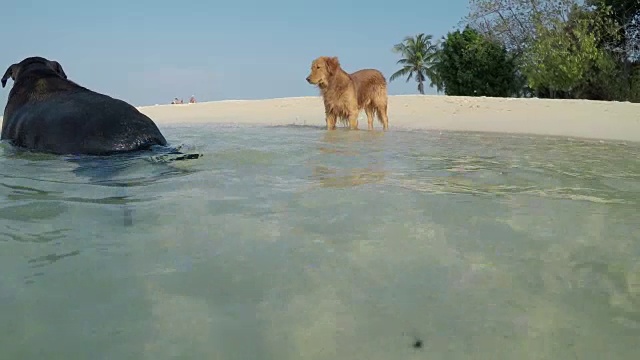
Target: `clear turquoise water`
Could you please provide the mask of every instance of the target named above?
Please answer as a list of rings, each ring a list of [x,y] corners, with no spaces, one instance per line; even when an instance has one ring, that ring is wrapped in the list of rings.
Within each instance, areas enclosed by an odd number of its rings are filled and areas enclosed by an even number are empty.
[[[640,145],[540,137],[438,132],[327,132],[318,127],[242,127],[236,126],[166,127],[162,129],[171,142],[205,155],[197,160],[163,163],[146,158],[93,162],[19,153],[4,144],[0,149],[0,345],[3,359],[572,359],[637,359],[640,329]]]

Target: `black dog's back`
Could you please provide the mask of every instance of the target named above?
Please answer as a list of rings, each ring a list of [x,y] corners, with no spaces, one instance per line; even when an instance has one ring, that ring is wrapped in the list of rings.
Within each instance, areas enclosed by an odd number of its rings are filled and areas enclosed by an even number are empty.
[[[114,153],[145,149],[155,145],[166,145],[166,140],[152,120],[127,103],[98,93],[83,89],[76,89],[68,92],[60,92],[44,100],[31,102],[15,111],[5,130],[7,138],[11,139],[15,145],[35,150],[61,154],[80,153],[94,155],[104,155]]]

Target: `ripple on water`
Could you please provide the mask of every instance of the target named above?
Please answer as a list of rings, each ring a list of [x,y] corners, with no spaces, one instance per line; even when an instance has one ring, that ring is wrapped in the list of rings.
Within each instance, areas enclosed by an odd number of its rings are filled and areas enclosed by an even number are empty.
[[[75,256],[80,254],[80,250],[75,250],[67,253],[57,254],[50,254],[29,259],[28,262],[33,268],[37,268],[52,264],[58,261],[67,257]]]
[[[28,243],[45,243],[52,242],[64,239],[66,235],[71,229],[67,228],[49,230],[51,226],[42,226],[42,230],[38,231],[37,226],[32,226],[27,230],[23,224],[18,223],[14,225],[8,224],[6,225],[4,230],[0,231],[0,240],[21,242]]]

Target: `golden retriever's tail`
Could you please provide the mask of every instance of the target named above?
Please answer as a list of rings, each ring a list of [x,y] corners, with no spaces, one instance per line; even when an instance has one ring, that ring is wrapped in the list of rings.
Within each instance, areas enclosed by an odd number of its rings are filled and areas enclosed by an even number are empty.
[[[380,123],[383,125],[383,129],[388,129],[388,114],[387,110],[388,104],[387,88],[383,85],[376,87],[374,96],[373,97],[373,106],[375,115]]]

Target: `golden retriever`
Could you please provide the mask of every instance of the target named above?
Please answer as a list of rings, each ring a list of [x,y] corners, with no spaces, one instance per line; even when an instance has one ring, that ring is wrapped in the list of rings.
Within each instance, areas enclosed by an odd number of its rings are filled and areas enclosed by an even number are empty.
[[[364,108],[368,121],[368,129],[373,131],[373,119],[376,114],[384,129],[388,130],[387,101],[387,81],[380,71],[373,69],[363,69],[350,74],[342,69],[337,57],[321,56],[312,61],[310,74],[306,79],[308,83],[318,86],[324,101],[327,129],[331,130],[335,129],[337,120],[349,123],[351,129],[358,129],[358,114]]]

